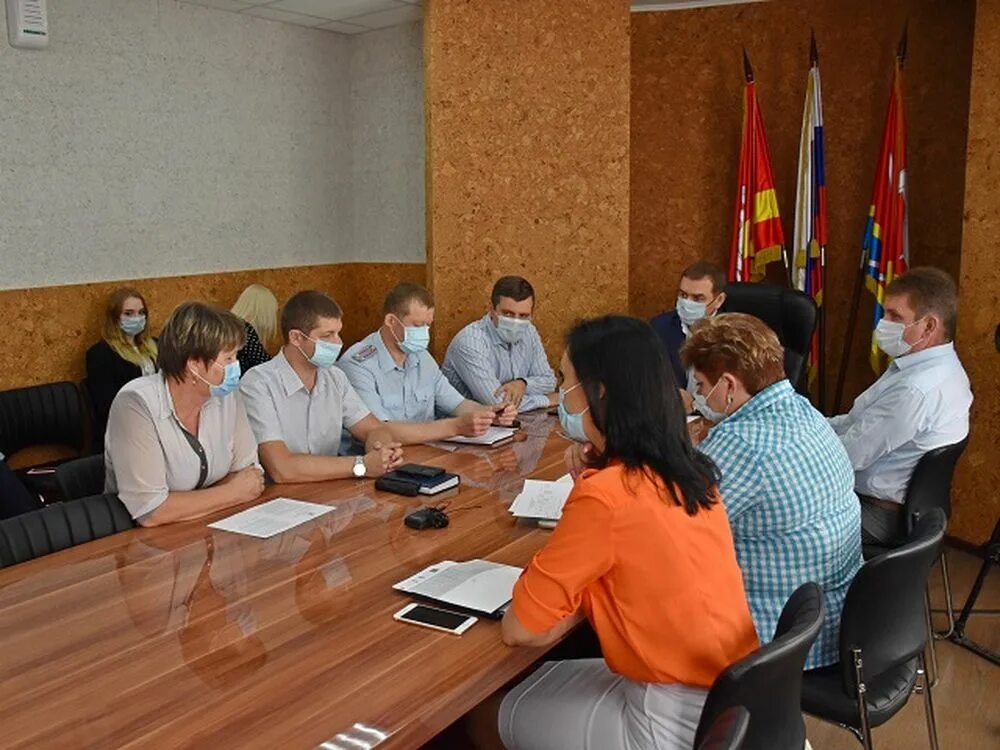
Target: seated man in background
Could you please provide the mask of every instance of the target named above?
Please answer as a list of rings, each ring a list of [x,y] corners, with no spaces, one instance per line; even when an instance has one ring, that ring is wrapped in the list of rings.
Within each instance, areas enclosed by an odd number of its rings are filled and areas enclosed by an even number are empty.
[[[384,320],[380,328],[348,349],[337,364],[373,415],[381,421],[413,422],[404,429],[403,442],[439,440],[459,435],[476,436],[484,434],[498,416],[495,409],[464,398],[448,381],[427,349],[434,316],[434,303],[429,291],[416,283],[400,283],[387,294],[383,308]],[[516,416],[516,407],[509,403],[500,419],[509,422]],[[449,416],[435,420],[438,414]]]
[[[449,344],[442,369],[446,377],[463,396],[483,404],[511,403],[521,412],[553,406],[558,402],[555,376],[546,356],[539,334],[531,322],[535,297],[531,284],[522,277],[506,276],[496,281],[491,296],[491,304],[485,316],[462,329]]]
[[[650,320],[650,324],[658,335],[668,356],[672,371],[680,388],[682,400],[689,413],[693,407],[693,384],[681,362],[680,351],[694,324],[703,318],[715,315],[726,300],[725,287],[727,282],[725,273],[715,265],[705,260],[698,260],[683,271],[679,284],[675,309],[661,313]]]
[[[856,399],[849,413],[828,420],[845,447],[855,471],[855,489],[861,500],[864,543],[899,544],[906,534],[901,512],[909,480],[920,457],[929,450],[959,442],[968,435],[972,396],[968,378],[953,346],[957,311],[957,292],[953,280],[941,270],[927,267],[913,269],[892,281],[886,289],[884,315],[875,332],[879,348],[893,360],[881,377]]]
[[[260,460],[269,475],[278,483],[318,481],[349,477],[381,476],[402,463],[402,451],[389,426],[372,416],[342,371],[332,367],[341,350],[342,310],[333,299],[317,291],[303,291],[294,295],[282,309],[280,323],[284,345],[274,358],[255,367],[242,378],[239,386],[251,425],[259,446]],[[365,456],[339,456],[343,428],[365,445]]]
[[[698,448],[716,463],[721,475],[719,490],[730,521],[737,556],[757,633],[762,643],[772,640],[781,610],[793,590],[812,580],[822,586],[826,617],[805,664],[806,670],[838,662],[839,621],[848,589],[862,562],[859,506],[853,491],[854,474],[847,453],[825,419],[785,378],[783,349],[774,331],[754,316],[733,313],[707,318],[697,325],[682,349],[682,363],[694,371],[698,399],[718,423]]]

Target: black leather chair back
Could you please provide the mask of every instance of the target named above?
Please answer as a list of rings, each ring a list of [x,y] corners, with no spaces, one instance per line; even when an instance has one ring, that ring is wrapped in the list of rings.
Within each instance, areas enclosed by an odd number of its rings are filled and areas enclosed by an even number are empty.
[[[39,445],[64,445],[82,452],[85,442],[85,409],[83,399],[76,385],[71,382],[60,382],[5,391],[0,391],[0,452],[9,456],[24,448]]]
[[[0,567],[10,566],[123,531],[134,527],[134,523],[127,509],[114,494],[104,494],[56,504],[0,521]]]
[[[807,655],[823,623],[824,609],[821,590],[816,583],[806,583],[794,592],[783,609],[772,641],[724,670],[715,681],[706,698],[695,739],[695,748],[705,738],[709,728],[724,711],[733,706],[744,706],[750,713],[749,727],[742,747],[746,750],[802,750],[806,738],[801,709],[802,672]]]
[[[104,459],[103,455],[93,455],[63,463],[55,467],[55,481],[62,499],[68,501],[104,493],[105,474]]]
[[[944,513],[946,518],[950,518],[951,485],[956,465],[967,445],[969,439],[965,438],[961,442],[928,451],[919,460],[908,484],[905,500],[907,532],[912,533],[917,520],[925,515],[933,508],[940,508]]]
[[[817,307],[811,297],[796,290],[765,283],[732,282],[726,286],[726,301],[721,311],[746,313],[757,317],[774,330],[785,349],[785,373],[792,385],[802,392],[807,385],[807,366],[812,336],[817,322]]]
[[[711,725],[696,750],[741,750],[749,725],[750,714],[743,706],[733,706],[722,712]]]
[[[916,657],[925,647],[927,635],[925,616],[925,593],[929,571],[939,552],[946,525],[944,511],[935,507],[919,519],[907,543],[866,561],[855,577],[848,591],[841,617],[840,642],[841,682],[849,695],[855,695],[855,675],[853,649],[860,648],[862,652],[864,677],[867,681]]]

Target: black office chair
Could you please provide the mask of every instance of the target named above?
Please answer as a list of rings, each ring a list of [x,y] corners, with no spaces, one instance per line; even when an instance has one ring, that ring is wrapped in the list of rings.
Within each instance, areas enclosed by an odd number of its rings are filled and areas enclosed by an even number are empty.
[[[925,620],[925,590],[930,569],[939,552],[946,524],[944,511],[933,509],[920,518],[909,541],[904,545],[866,562],[856,576],[848,591],[841,619],[838,664],[806,672],[802,683],[802,708],[809,714],[840,725],[854,733],[867,750],[872,748],[871,729],[887,722],[905,705],[914,689],[923,692],[930,747],[937,750],[938,744],[931,692],[928,688],[923,654],[928,638]]]
[[[134,527],[134,522],[127,510],[115,494],[105,494],[78,499],[68,503],[60,503],[0,521],[0,568],[24,562],[71,547],[127,530]]]
[[[65,381],[0,392],[0,453],[10,456],[22,449],[34,446],[53,445],[67,446],[82,454],[86,441],[85,407],[80,391],[73,382]],[[53,499],[57,492],[52,469],[59,462],[52,462],[41,466],[24,467],[16,473],[28,487],[47,499]]]
[[[750,715],[746,708],[739,706],[732,706],[721,713],[708,729],[701,743],[697,745],[696,750],[741,750],[749,725]]]
[[[799,392],[805,393],[808,387],[807,366],[813,332],[817,323],[818,312],[814,299],[796,290],[765,283],[732,282],[726,286],[726,300],[721,311],[747,313],[760,319],[775,331],[784,348],[785,375]]]
[[[806,737],[801,708],[801,678],[806,657],[823,623],[824,609],[821,590],[816,583],[806,583],[793,593],[783,609],[776,628],[774,640],[729,667],[717,677],[706,699],[695,738],[695,748],[706,738],[709,729],[724,711],[734,706],[743,706],[750,714],[749,727],[742,746],[746,750],[802,750]]]
[[[55,468],[55,480],[62,500],[68,501],[99,494],[104,493],[105,474],[104,459],[103,455],[93,455],[62,463]]]
[[[918,520],[933,508],[940,508],[948,519],[951,514],[951,486],[956,466],[968,443],[968,437],[957,443],[930,450],[920,458],[909,481],[904,502],[904,522],[907,535],[911,534]],[[941,569],[949,627],[947,631],[937,634],[939,638],[948,638],[953,631],[955,619],[945,549],[941,548]],[[893,548],[880,545],[864,545],[864,559],[871,559]]]

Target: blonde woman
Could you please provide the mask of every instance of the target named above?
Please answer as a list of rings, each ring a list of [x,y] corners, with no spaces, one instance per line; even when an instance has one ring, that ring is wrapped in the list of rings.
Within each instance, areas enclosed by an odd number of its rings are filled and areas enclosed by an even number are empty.
[[[108,297],[101,326],[102,340],[89,348],[86,354],[87,387],[95,413],[95,440],[102,440],[111,404],[115,396],[125,384],[138,377],[156,372],[157,344],[149,332],[147,304],[141,293],[131,288],[118,288]]]
[[[260,284],[254,284],[247,287],[241,294],[230,311],[245,322],[246,342],[238,356],[242,372],[246,373],[250,368],[271,360],[265,344],[273,341],[276,335],[278,306],[276,298],[270,290]]]

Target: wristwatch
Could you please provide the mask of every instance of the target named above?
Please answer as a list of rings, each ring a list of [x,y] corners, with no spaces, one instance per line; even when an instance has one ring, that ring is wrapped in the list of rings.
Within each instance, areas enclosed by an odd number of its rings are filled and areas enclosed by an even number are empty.
[[[364,456],[357,456],[352,470],[354,476],[358,478],[362,478],[366,476],[367,470],[364,461]]]

